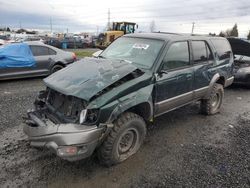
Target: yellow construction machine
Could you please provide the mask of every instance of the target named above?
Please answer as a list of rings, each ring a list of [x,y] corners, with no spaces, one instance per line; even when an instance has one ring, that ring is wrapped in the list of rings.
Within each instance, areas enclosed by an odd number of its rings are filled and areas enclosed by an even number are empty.
[[[138,28],[138,26],[136,23],[130,22],[113,22],[112,27],[113,28],[109,28],[106,32],[99,34],[97,41],[96,47],[101,48],[99,49],[104,49],[116,39],[121,36],[125,34],[134,33],[135,31],[135,27]]]

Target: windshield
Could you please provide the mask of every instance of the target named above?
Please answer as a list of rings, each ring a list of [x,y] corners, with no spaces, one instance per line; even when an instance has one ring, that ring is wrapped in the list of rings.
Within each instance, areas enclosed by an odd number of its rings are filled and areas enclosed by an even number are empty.
[[[122,37],[113,42],[101,55],[101,57],[109,59],[117,59],[127,61],[137,65],[142,68],[149,69],[151,68],[159,53],[162,47],[164,42],[159,40],[148,39],[138,38]]]

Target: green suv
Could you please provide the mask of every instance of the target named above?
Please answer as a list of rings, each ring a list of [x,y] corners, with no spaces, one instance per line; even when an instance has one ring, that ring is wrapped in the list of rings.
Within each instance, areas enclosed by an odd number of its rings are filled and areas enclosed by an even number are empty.
[[[96,150],[101,162],[108,166],[122,162],[138,151],[146,135],[148,122],[153,122],[155,117],[195,101],[200,101],[202,113],[208,115],[217,113],[220,109],[225,88],[233,82],[233,56],[230,45],[226,39],[218,37],[188,36],[177,34],[151,33],[145,34],[132,34],[121,37],[115,41],[96,58],[85,58],[59,71],[44,79],[47,89],[40,92],[34,104],[34,109],[28,111],[24,131],[28,136],[31,146],[50,148],[57,156],[70,161],[78,160],[88,157]]]

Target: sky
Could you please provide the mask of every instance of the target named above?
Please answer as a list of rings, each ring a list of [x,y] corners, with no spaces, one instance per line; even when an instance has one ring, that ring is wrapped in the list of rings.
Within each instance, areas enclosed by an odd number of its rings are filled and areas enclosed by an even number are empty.
[[[240,37],[245,37],[250,29],[250,0],[161,0],[74,0],[0,0],[0,27],[22,28],[50,30],[50,22],[53,31],[62,32],[92,32],[102,32],[107,24],[108,20],[108,11],[110,8],[110,21],[129,21],[136,22],[139,26],[137,30],[146,32],[150,30],[150,23],[155,22],[155,31],[191,33],[192,27],[192,23],[194,23],[194,33],[201,34],[218,33],[222,30],[232,28],[235,23],[237,23]]]

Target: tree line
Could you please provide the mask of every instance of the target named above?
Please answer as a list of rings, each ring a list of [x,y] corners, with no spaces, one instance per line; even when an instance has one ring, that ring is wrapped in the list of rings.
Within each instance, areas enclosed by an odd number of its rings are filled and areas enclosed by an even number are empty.
[[[239,35],[238,31],[238,27],[237,24],[235,24],[232,29],[228,29],[225,31],[221,31],[219,34],[219,36],[224,37],[238,37]],[[250,32],[249,30],[247,37],[248,40],[250,40]],[[210,33],[209,33],[209,35],[214,35]]]

